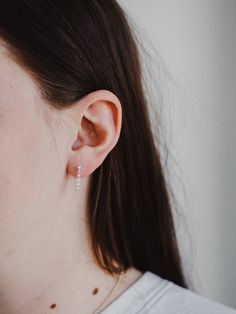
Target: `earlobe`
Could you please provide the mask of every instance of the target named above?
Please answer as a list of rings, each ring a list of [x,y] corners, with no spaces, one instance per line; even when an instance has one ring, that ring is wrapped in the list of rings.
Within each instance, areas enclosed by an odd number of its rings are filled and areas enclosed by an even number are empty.
[[[121,122],[122,118],[121,105],[117,97],[109,91],[105,90],[100,90],[91,93],[84,98],[78,106],[78,110],[84,114],[77,120],[81,123],[78,127],[77,136],[72,143],[71,150],[70,159],[68,162],[68,167],[70,173],[74,176],[76,175],[76,166],[81,165],[83,170],[81,173],[81,177],[91,174],[95,169],[99,167],[109,153],[114,147],[118,141],[121,129]],[[83,105],[83,108],[79,107]]]

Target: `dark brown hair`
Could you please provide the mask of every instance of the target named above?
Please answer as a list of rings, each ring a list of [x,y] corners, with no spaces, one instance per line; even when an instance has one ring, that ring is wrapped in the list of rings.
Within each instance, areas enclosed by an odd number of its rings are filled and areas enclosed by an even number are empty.
[[[30,72],[37,83],[42,96],[52,108],[62,110],[71,106],[90,92],[101,89],[111,90],[119,99],[122,106],[122,128],[118,143],[108,155],[100,167],[96,169],[92,175],[87,209],[88,225],[93,252],[99,265],[112,274],[134,267],[141,271],[150,271],[183,287],[187,287],[182,269],[169,195],[159,151],[152,134],[146,96],[142,85],[141,74],[141,65],[138,49],[125,12],[115,0],[0,0],[0,36],[6,43],[14,59]]]

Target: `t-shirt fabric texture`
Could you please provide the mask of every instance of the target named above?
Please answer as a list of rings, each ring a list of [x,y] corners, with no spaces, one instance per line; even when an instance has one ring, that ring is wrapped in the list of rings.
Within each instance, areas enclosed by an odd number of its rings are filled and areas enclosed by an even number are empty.
[[[188,289],[181,287],[176,284],[161,277],[149,271],[146,271],[129,287],[100,312],[102,314],[132,314],[136,313],[145,314],[236,314],[236,310],[227,306],[204,297]]]

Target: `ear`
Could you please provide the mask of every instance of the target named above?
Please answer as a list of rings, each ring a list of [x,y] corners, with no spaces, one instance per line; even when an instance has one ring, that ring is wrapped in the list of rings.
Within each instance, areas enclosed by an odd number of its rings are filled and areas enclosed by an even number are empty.
[[[94,170],[100,166],[106,157],[116,144],[120,135],[122,119],[122,111],[119,99],[111,92],[107,90],[99,90],[91,93],[82,98],[81,100],[70,109],[69,117],[73,126],[71,141],[71,149],[67,169],[70,175],[75,176],[77,175],[77,166],[81,165],[81,177],[90,175]]]

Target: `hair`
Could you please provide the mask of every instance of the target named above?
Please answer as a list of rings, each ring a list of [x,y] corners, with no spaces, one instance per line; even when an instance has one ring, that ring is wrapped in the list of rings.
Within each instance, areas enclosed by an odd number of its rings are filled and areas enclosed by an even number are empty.
[[[142,272],[150,271],[183,287],[187,287],[182,268],[170,198],[159,151],[154,141],[147,104],[141,78],[142,73],[139,52],[125,12],[115,0],[0,0],[0,36],[6,44],[13,59],[28,71],[38,85],[41,97],[54,109],[61,110],[68,108],[92,91],[103,89],[113,92],[120,100],[122,107],[122,127],[118,142],[102,163],[91,175],[88,198],[87,219],[92,249],[95,259],[102,268],[112,274],[122,272],[133,266]]]

